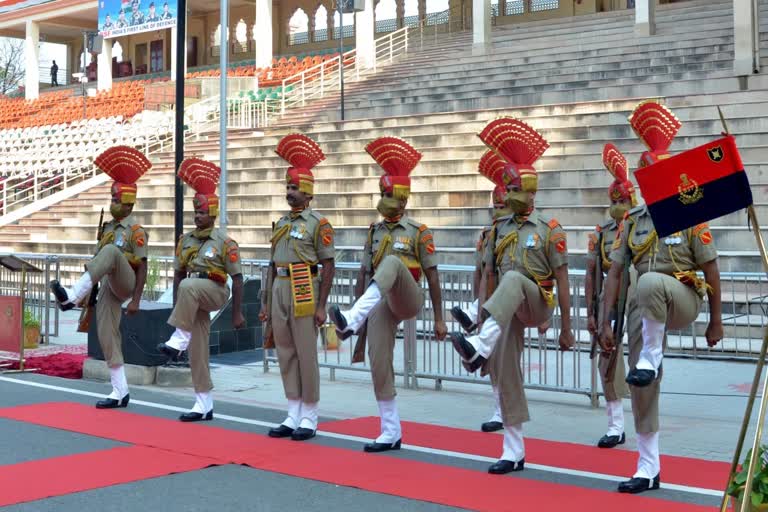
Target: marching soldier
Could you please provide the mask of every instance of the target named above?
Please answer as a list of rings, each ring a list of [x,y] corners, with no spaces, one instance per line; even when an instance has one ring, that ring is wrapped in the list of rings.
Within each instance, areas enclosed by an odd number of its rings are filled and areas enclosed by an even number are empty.
[[[370,226],[356,286],[356,301],[350,310],[342,312],[337,305],[331,305],[330,314],[342,340],[361,330],[367,320],[367,328],[372,378],[381,420],[381,434],[371,443],[365,445],[364,452],[379,452],[400,449],[402,433],[395,397],[393,356],[397,327],[401,321],[415,317],[423,305],[423,294],[420,284],[422,273],[426,276],[433,306],[436,338],[443,340],[447,331],[443,316],[442,303],[433,236],[429,228],[404,214],[410,192],[410,174],[423,156],[403,140],[392,137],[384,137],[367,144],[366,150],[385,172],[379,183],[381,194],[377,209],[384,219]],[[366,280],[370,277],[372,282],[366,287]]]
[[[141,152],[127,146],[116,146],[105,151],[96,158],[94,163],[114,180],[111,189],[111,201],[110,212],[113,219],[100,227],[100,236],[97,253],[86,266],[86,270],[72,288],[64,288],[57,280],[51,281],[51,289],[61,309],[66,311],[83,302],[90,295],[95,284],[100,283],[101,287],[97,297],[96,310],[97,332],[100,346],[109,369],[112,391],[107,398],[96,403],[97,408],[127,407],[130,399],[128,385],[125,373],[120,329],[121,307],[126,300],[131,299],[125,314],[132,315],[138,311],[147,273],[148,233],[131,215],[136,200],[138,179],[151,168],[151,163]]]
[[[607,313],[616,301],[619,276],[630,258],[638,274],[635,298],[637,307],[630,309],[628,319],[630,371],[626,380],[630,387],[639,455],[636,474],[629,480],[619,484],[619,492],[636,493],[659,488],[660,462],[658,444],[658,407],[664,338],[666,329],[681,329],[696,320],[704,295],[708,296],[710,303],[710,321],[705,333],[708,345],[713,346],[722,338],[721,301],[717,253],[709,227],[705,223],[659,240],[646,204],[628,211],[610,255],[612,263],[605,286],[600,339],[603,351],[616,350],[616,344]],[[668,148],[681,124],[666,107],[650,101],[639,105],[630,117],[630,124],[649,149],[642,154],[639,166],[644,167],[669,156]],[[704,280],[698,277],[696,270],[703,270]]]
[[[488,150],[479,162],[478,171],[496,185],[492,192],[492,224],[483,228],[476,247],[476,256],[473,286],[476,299],[470,306],[468,312],[464,312],[459,306],[455,306],[450,310],[454,319],[461,324],[463,329],[468,333],[474,332],[477,327],[480,283],[485,267],[485,256],[488,246],[489,234],[498,219],[512,214],[505,204],[506,188],[502,180],[503,172],[506,162],[492,151]],[[482,375],[490,374],[495,404],[494,410],[490,419],[481,425],[481,432],[493,432],[503,429],[498,388],[496,384],[496,369],[493,364],[499,359],[492,356],[483,367]]]
[[[288,437],[299,442],[314,437],[317,429],[319,393],[319,371],[317,349],[318,328],[327,321],[326,304],[332,284],[335,267],[334,231],[328,220],[309,206],[314,194],[314,178],[311,169],[326,158],[317,143],[305,135],[292,134],[282,138],[275,151],[291,165],[286,174],[286,199],[292,211],[274,224],[268,284],[262,295],[262,310],[260,314],[262,321],[270,319],[285,393],[288,403],[288,416],[279,426],[268,431],[270,437]],[[323,266],[318,279],[318,263]],[[271,292],[271,301],[266,299]]]
[[[532,128],[519,120],[503,118],[491,122],[479,135],[488,146],[507,160],[503,176],[507,192],[505,202],[514,213],[497,221],[491,231],[480,295],[480,329],[478,334],[467,338],[461,333],[452,333],[451,340],[466,369],[474,373],[492,356],[499,359],[496,365],[496,383],[498,387],[504,430],[503,453],[501,459],[489,468],[489,473],[500,474],[524,470],[525,452],[521,424],[529,419],[520,364],[524,345],[525,327],[537,327],[548,321],[554,310],[555,300],[553,288],[557,283],[561,319],[560,348],[569,350],[575,342],[571,327],[566,235],[557,220],[548,219],[534,210],[534,200],[537,189],[537,175],[532,165],[548,147],[548,143]],[[483,302],[487,294],[487,284],[496,271],[502,276],[500,283],[487,302]]]
[[[603,295],[603,290],[595,287],[601,287],[603,273],[608,271],[611,266],[610,253],[625,214],[632,208],[638,205],[633,183],[628,179],[626,159],[613,144],[605,144],[603,152],[603,163],[614,179],[608,190],[610,202],[609,219],[597,227],[594,233],[589,234],[586,268],[585,287],[588,320],[587,327],[594,338],[598,335],[597,330],[601,320],[598,316],[601,312],[599,301]],[[611,448],[625,443],[624,414],[622,399],[627,394],[621,337],[617,341],[616,354],[601,351],[599,355],[598,369],[604,392],[608,422],[608,430],[599,440],[597,446],[603,448]],[[614,318],[617,310],[611,309]],[[599,271],[600,282],[595,277]]]
[[[232,323],[235,329],[243,328],[246,324],[242,312],[243,281],[238,244],[214,226],[219,209],[219,200],[215,193],[220,177],[220,167],[201,159],[193,158],[184,160],[179,168],[179,177],[197,192],[193,199],[195,230],[184,234],[178,242],[174,266],[174,296],[175,306],[168,321],[176,329],[167,342],[158,345],[157,350],[175,361],[183,350],[188,350],[196,401],[190,412],[182,414],[179,419],[184,422],[190,422],[213,419],[213,402],[210,391],[214,388],[210,377],[209,358],[210,312],[221,310],[229,298],[228,276],[232,277]]]

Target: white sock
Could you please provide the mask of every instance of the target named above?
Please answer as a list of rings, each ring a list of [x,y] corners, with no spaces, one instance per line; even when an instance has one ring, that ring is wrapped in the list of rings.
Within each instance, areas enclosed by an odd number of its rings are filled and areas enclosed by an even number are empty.
[[[191,339],[191,332],[178,328],[176,329],[169,339],[165,344],[170,347],[180,351],[184,351],[187,349]]]
[[[637,470],[633,477],[650,479],[651,480],[657,476],[660,472],[659,443],[659,432],[652,432],[654,433],[637,434],[638,458]]]
[[[479,300],[477,299],[471,303],[468,309],[467,313],[469,317],[473,322],[477,323],[478,321],[478,316],[479,310],[478,312]]]
[[[493,415],[489,421],[490,422],[502,422],[501,412],[500,405],[500,397],[499,390],[497,386],[493,386],[493,391],[495,402],[495,407]]]
[[[288,399],[288,408],[287,415],[286,419],[281,423],[289,428],[294,429],[298,428],[301,412],[301,400]]]
[[[196,399],[195,403],[190,412],[196,412],[204,415],[213,409],[213,402],[212,397],[210,392],[205,392],[201,393],[195,393]]]
[[[109,398],[117,400],[122,400],[129,392],[128,385],[125,373],[124,366],[121,365],[116,367],[110,367],[110,379],[112,387],[112,391],[108,397]]]
[[[522,424],[515,424],[517,425],[507,426],[505,425],[504,429],[503,452],[501,460],[506,460],[514,462],[518,462],[525,457],[525,453],[523,433]]]
[[[88,272],[84,272],[72,288],[65,288],[69,300],[65,303],[71,303],[78,304],[90,293],[93,287],[93,283],[90,275]]]
[[[400,419],[395,399],[390,400],[382,400],[378,401],[381,423],[381,434],[376,438],[375,442],[380,443],[394,443],[402,438]]]
[[[309,404],[307,403],[301,402],[301,411],[299,427],[302,428],[306,428],[314,431],[317,430],[318,418],[318,402]]]
[[[608,428],[606,436],[621,436],[624,431],[624,413],[622,400],[606,401],[606,411],[608,418]]]
[[[354,304],[351,309],[341,313],[347,321],[347,331],[350,330],[355,333],[360,329],[371,311],[382,298],[381,292],[376,282],[372,282],[368,287],[363,294]]]
[[[663,358],[663,342],[665,327],[663,323],[644,317],[643,316],[642,323],[643,347],[636,368],[639,369],[651,370],[657,372]]]
[[[484,322],[480,331],[477,335],[466,338],[469,343],[475,348],[477,354],[487,359],[489,358],[499,339],[501,334],[501,329],[497,322],[490,316]]]

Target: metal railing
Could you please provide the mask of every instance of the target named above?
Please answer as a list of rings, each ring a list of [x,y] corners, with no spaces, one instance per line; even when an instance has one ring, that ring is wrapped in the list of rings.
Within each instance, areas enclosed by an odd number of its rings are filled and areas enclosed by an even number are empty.
[[[14,255],[41,269],[41,273],[27,272],[27,278],[25,298],[25,307],[40,324],[40,331],[42,342],[48,343],[50,336],[58,336],[58,308],[52,307],[53,301],[49,292],[48,283],[59,274],[58,263],[56,256],[32,254],[19,254]],[[4,267],[0,267],[0,295],[6,296],[19,294],[19,272],[14,273]],[[55,314],[53,319],[50,315],[52,310]]]
[[[78,193],[82,191],[78,188],[73,191],[72,188],[102,173],[93,163],[93,158],[110,145],[123,144],[139,148],[148,156],[152,154],[167,150],[172,141],[170,128],[163,129],[162,125],[143,124],[138,131],[129,129],[139,125],[120,119],[114,126],[109,140],[92,140],[88,143],[71,139],[61,143],[57,148],[41,149],[38,155],[32,158],[18,162],[0,176],[0,226],[16,220],[16,216],[22,214],[27,215],[69,197],[69,192]],[[60,129],[66,135],[68,127]],[[35,134],[30,134],[27,139],[32,140]],[[54,128],[43,126],[39,130]],[[6,217],[11,213],[15,218]]]
[[[708,349],[703,334],[709,315],[706,301],[696,322],[685,330],[668,332],[666,357],[755,361],[760,351],[763,331],[768,324],[768,277],[760,273],[722,272],[721,277],[725,339],[716,347]],[[522,365],[526,388],[580,394],[589,397],[594,404],[601,392],[597,382],[595,361],[589,359],[591,339],[586,329],[586,307],[584,299],[584,271],[571,269],[570,273],[571,315],[576,344],[571,352],[558,351],[560,310],[555,309],[548,332],[540,334],[536,328],[526,329]],[[404,386],[410,388],[419,387],[419,379],[432,380],[436,389],[440,389],[444,381],[490,384],[489,378],[466,372],[449,341],[437,341],[434,336],[433,310],[426,283],[422,281],[425,304],[415,318],[402,323],[395,345],[394,367]],[[473,266],[440,266],[439,270],[445,316],[449,332],[462,329],[447,313],[455,304],[466,309],[473,300],[472,282]],[[338,350],[329,350],[324,342],[319,345],[319,365],[330,370],[333,380],[337,371],[369,372],[368,362],[352,364],[355,337],[339,343]],[[156,300],[162,291],[173,285],[173,258],[164,256],[150,256],[148,279],[144,297],[149,300]],[[329,301],[347,307],[354,301],[354,290],[359,263],[338,262]],[[91,257],[86,255],[65,255],[54,257],[43,255],[19,255],[20,257],[55,262],[55,275],[66,285],[73,283],[83,270],[83,264]],[[266,279],[267,261],[243,260],[244,276]],[[277,362],[276,353],[272,350],[265,352],[263,367],[266,372]],[[58,333],[58,325],[54,323],[54,336]]]

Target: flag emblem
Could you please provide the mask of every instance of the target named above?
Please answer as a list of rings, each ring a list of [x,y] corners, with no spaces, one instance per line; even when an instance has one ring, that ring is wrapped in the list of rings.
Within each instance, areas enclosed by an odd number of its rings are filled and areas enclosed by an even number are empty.
[[[678,185],[679,199],[682,204],[687,205],[694,204],[703,198],[703,192],[696,181],[689,178],[686,173],[680,175],[681,183]]]
[[[708,149],[707,153],[711,161],[718,163],[722,161],[724,157],[723,151],[720,145],[712,148]]]

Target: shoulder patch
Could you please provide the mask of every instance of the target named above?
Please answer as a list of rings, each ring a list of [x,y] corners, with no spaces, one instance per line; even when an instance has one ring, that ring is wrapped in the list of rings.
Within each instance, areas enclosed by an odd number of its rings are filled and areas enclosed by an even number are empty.
[[[550,220],[547,225],[551,228],[549,229],[554,229],[560,226],[560,223],[554,218]]]
[[[425,224],[421,224],[418,229],[420,234],[421,233],[422,233],[428,229],[428,226]]]
[[[699,235],[702,231],[710,229],[707,223],[702,223],[697,225],[693,228],[693,235]]]
[[[131,225],[130,229],[134,232],[135,232],[142,228],[143,227],[139,224],[133,224],[135,225]]]
[[[327,218],[321,216],[319,219],[319,225],[322,226],[330,224],[330,223]]]

